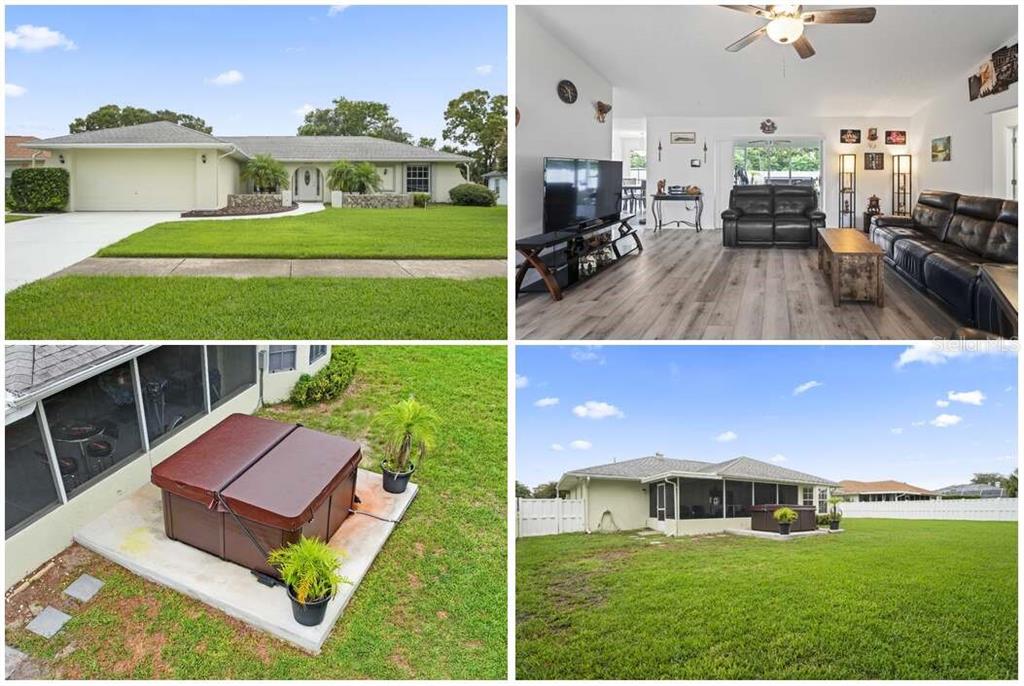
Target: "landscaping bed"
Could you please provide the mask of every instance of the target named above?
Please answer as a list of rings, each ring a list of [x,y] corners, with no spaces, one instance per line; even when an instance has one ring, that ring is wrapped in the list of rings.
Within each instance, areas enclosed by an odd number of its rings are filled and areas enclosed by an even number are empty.
[[[260,209],[243,206],[227,206],[213,210],[194,210],[181,213],[181,217],[186,218],[216,217],[223,216],[241,216],[277,214],[290,212],[298,208],[298,203],[293,203],[289,206],[281,206],[270,209]]]
[[[671,538],[630,534],[571,534],[520,539],[517,543],[517,679],[1017,679],[1017,523],[1011,522],[922,521],[857,519],[843,521],[843,535],[811,537],[785,544],[726,535]]]

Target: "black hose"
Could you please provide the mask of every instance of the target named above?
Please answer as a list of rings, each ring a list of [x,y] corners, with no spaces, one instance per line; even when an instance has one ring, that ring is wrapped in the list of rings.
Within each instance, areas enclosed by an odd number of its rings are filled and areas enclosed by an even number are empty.
[[[349,508],[349,512],[353,514],[361,514],[367,516],[386,522],[397,524],[401,521],[397,520],[390,519],[383,517],[367,512],[363,511],[359,511]]]

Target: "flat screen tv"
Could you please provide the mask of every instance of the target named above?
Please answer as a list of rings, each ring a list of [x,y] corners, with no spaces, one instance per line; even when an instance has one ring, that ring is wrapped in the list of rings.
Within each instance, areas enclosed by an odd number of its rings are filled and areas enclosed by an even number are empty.
[[[622,161],[566,158],[544,158],[544,203],[543,212],[545,232],[579,228],[603,220],[610,220],[620,216],[622,181]]]

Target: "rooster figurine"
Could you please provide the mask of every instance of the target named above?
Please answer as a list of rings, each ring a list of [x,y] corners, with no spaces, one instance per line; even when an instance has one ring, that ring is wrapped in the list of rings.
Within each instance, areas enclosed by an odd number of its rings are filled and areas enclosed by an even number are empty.
[[[610,104],[605,103],[601,101],[597,101],[595,104],[596,116],[597,121],[601,123],[605,122],[607,113],[611,111],[612,107]]]

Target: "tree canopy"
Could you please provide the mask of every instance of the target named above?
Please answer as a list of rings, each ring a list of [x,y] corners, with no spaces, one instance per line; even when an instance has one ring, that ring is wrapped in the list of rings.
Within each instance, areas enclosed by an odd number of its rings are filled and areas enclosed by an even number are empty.
[[[444,114],[445,126],[442,134],[443,138],[456,144],[458,148],[447,146],[447,150],[472,157],[474,161],[470,165],[470,180],[481,183],[486,172],[507,170],[508,147],[507,142],[507,95],[491,95],[487,90],[475,89],[464,93],[449,102]]]
[[[391,115],[389,105],[373,101],[351,100],[344,97],[339,97],[333,101],[334,106],[330,108],[314,109],[306,114],[304,122],[298,129],[298,135],[307,136],[370,136],[410,144],[412,136],[400,127],[396,118]]]
[[[515,496],[518,498],[528,498],[532,497],[531,490],[527,485],[521,482],[517,481],[515,483]]]
[[[971,483],[974,484],[982,484],[987,485],[1000,486],[1002,482],[1006,477],[998,473],[976,473],[972,476]]]
[[[212,127],[208,126],[204,120],[194,115],[185,113],[179,113],[166,109],[153,112],[146,109],[129,106],[122,107],[112,104],[101,107],[83,117],[74,119],[69,126],[70,133],[74,133],[142,124],[157,121],[167,121],[208,134],[212,133]]]

